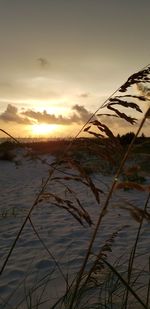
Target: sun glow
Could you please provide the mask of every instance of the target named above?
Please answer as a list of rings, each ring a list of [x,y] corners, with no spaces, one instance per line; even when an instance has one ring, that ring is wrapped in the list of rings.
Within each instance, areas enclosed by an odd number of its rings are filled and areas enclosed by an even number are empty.
[[[54,124],[47,124],[44,123],[40,124],[36,124],[32,125],[32,134],[38,136],[47,136],[52,133],[56,131],[57,131],[58,126]]]

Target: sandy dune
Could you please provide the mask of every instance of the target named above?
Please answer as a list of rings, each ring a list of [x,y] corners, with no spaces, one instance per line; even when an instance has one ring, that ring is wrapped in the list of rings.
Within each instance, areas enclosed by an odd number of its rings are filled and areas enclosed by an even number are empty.
[[[32,301],[35,305],[43,287],[38,288],[38,284],[48,282],[42,295],[41,299],[50,299],[39,308],[47,308],[62,294],[65,289],[65,283],[63,278],[56,266],[54,261],[45,250],[35,234],[29,222],[28,222],[25,227],[9,261],[0,279],[0,308],[15,308],[20,303],[19,308],[27,308],[26,299],[25,295],[30,291],[36,290],[32,295]],[[0,161],[0,264],[2,264],[15,237],[26,215],[41,187],[42,183],[42,179],[46,178],[48,174],[48,167],[37,160],[32,161],[24,158],[20,165],[16,166],[13,162]],[[39,234],[55,258],[60,264],[61,270],[64,275],[69,274],[71,278],[79,269],[86,251],[93,228],[94,227],[82,227],[66,210],[55,207],[48,202],[41,202],[32,213],[32,220]],[[108,253],[110,261],[114,262],[120,257],[121,263],[126,262],[128,254],[134,242],[139,224],[131,217],[130,212],[120,208],[119,206],[125,205],[127,200],[131,202],[139,208],[143,207],[146,199],[147,193],[134,190],[125,191],[121,190],[114,194],[109,207],[109,211],[104,218],[93,250],[97,251],[114,232],[119,231],[112,245],[112,252]],[[71,188],[76,192],[86,210],[90,213],[93,222],[96,222],[100,208],[105,200],[107,194],[101,194],[101,201],[100,206],[97,204],[93,195],[87,187],[72,181],[70,184]],[[149,235],[149,222],[144,220],[141,236],[138,245],[138,253],[137,265],[143,270],[148,263],[148,256],[150,248]],[[109,187],[113,176],[103,176],[99,174],[94,174],[92,178],[95,184],[107,193]],[[61,197],[64,192],[64,188],[61,184],[53,182],[49,184],[47,189]],[[51,163],[54,159],[50,155],[45,158]],[[56,171],[55,176],[60,174]]]

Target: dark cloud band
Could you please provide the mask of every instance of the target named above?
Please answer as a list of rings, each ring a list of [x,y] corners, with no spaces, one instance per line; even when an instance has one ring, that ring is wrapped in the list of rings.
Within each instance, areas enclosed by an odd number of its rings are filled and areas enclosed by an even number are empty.
[[[69,116],[71,117],[65,117],[61,115],[56,116],[55,114],[50,114],[45,110],[42,112],[40,112],[29,109],[22,112],[19,112],[16,106],[9,104],[4,112],[0,114],[0,120],[2,120],[5,122],[13,122],[21,124],[45,123],[50,124],[66,125],[70,125],[74,123],[81,124],[86,122],[92,115],[92,113],[87,110],[84,106],[78,105],[74,105],[72,108],[73,113]]]

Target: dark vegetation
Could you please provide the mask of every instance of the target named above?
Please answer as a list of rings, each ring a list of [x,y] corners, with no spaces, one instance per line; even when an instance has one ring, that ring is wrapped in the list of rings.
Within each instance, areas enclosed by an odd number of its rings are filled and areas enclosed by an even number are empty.
[[[143,269],[137,269],[135,273],[134,263],[137,257],[137,246],[140,238],[144,220],[150,221],[150,214],[148,209],[150,197],[150,185],[145,178],[149,164],[147,160],[149,154],[150,144],[150,138],[144,136],[138,137],[141,133],[146,121],[148,121],[150,116],[149,98],[150,66],[147,67],[129,77],[127,81],[99,108],[90,120],[86,123],[82,129],[87,133],[90,138],[80,138],[73,140],[69,140],[50,141],[46,143],[19,144],[19,147],[27,149],[27,155],[32,154],[28,150],[32,148],[32,152],[37,156],[48,153],[56,155],[56,161],[50,165],[48,177],[42,183],[41,189],[30,208],[1,267],[0,276],[4,271],[27,222],[29,222],[35,234],[50,258],[52,258],[52,254],[40,236],[32,221],[32,213],[40,203],[43,205],[43,212],[45,203],[49,203],[50,207],[54,206],[67,212],[77,223],[84,227],[92,228],[91,237],[80,268],[73,279],[62,273],[61,265],[53,258],[56,266],[64,280],[65,292],[53,305],[43,298],[43,290],[46,289],[47,282],[43,281],[42,292],[37,285],[22,301],[26,301],[29,308],[38,308],[46,302],[47,308],[84,309],[116,309],[143,308],[148,309],[150,304],[150,281],[148,278],[150,257],[145,257],[148,271],[144,273],[146,277],[144,284],[138,286],[138,280],[143,274]],[[132,202],[132,198],[116,206],[130,213],[132,219],[138,223],[133,246],[128,253],[126,249],[127,261],[123,268],[120,261],[118,268],[118,262],[114,263],[109,259],[109,255],[112,250],[114,242],[117,236],[124,227],[117,228],[103,244],[99,244],[98,249],[95,245],[99,230],[103,221],[107,216],[113,194],[122,189],[142,192],[146,195],[140,208]],[[125,123],[132,126],[136,123],[137,119],[131,116],[129,112],[134,111],[137,115],[141,115],[137,131],[134,135],[132,132],[122,136],[115,136],[110,128],[103,121],[103,116],[120,119]],[[73,183],[77,183],[87,188],[93,196],[94,200],[92,207],[98,206],[99,213],[95,221],[78,195],[74,190]],[[112,173],[112,183],[106,191],[101,189],[101,184],[97,185],[91,175],[93,172]],[[134,86],[140,84],[144,87],[143,95],[127,93]],[[34,306],[31,305],[31,299],[36,289],[39,294],[39,298]],[[8,143],[0,145],[1,150],[8,146],[8,151],[13,151],[15,146]],[[64,194],[55,194],[55,186],[59,184]],[[142,104],[147,107],[147,111],[143,113]],[[108,112],[103,113],[104,107]],[[60,172],[57,177],[55,171]],[[101,202],[101,196],[105,197]],[[51,183],[50,189],[47,185]],[[84,200],[88,201],[86,195]]]
[[[19,142],[19,144],[17,144],[13,141],[10,139],[3,139],[2,143],[0,145],[0,153],[7,152],[15,150],[13,149],[21,148],[26,149],[24,148],[32,149],[32,151],[39,155],[46,154],[56,155],[61,155],[62,153],[62,149],[65,149],[73,140],[73,145],[69,151],[73,154],[73,151],[75,154],[79,152],[87,153],[93,145],[99,146],[100,142],[96,137],[90,138],[83,137],[75,140],[70,139],[72,138],[66,139],[54,139],[47,141],[40,141],[36,140],[31,142],[30,141],[26,142]],[[135,152],[144,152],[149,153],[150,149],[150,137],[147,137],[143,135],[140,135],[142,136],[136,138],[136,140],[134,144]],[[118,134],[116,138],[120,143],[122,146],[127,147],[131,142],[135,135],[133,132],[129,132],[123,135]],[[107,141],[108,139],[111,143],[111,139],[107,138]]]
[[[114,156],[116,159],[116,151],[114,148],[114,155],[110,156],[109,152],[102,154],[101,143],[96,137],[90,138],[83,137],[77,139],[73,141],[71,138],[67,139],[54,139],[47,141],[39,141],[37,140],[33,142],[20,142],[17,144],[10,139],[3,141],[0,145],[0,160],[15,162],[17,162],[16,158],[16,154],[17,148],[26,149],[26,154],[25,156],[31,159],[37,159],[38,156],[47,155],[52,155],[60,159],[62,154],[62,149],[66,149],[72,141],[72,147],[67,152],[66,156],[69,156],[78,161],[82,164],[85,170],[88,174],[96,172],[110,173],[110,169],[113,174],[114,170],[111,167],[114,162]],[[150,137],[146,137],[142,134],[141,136],[136,138],[133,149],[132,154],[134,161],[141,164],[143,171],[148,172],[150,171],[149,155],[150,153]],[[116,138],[122,147],[121,153],[124,153],[127,148],[135,136],[134,132],[129,132],[121,136],[118,134]],[[108,144],[106,145],[111,144],[111,139],[109,138],[102,139]]]

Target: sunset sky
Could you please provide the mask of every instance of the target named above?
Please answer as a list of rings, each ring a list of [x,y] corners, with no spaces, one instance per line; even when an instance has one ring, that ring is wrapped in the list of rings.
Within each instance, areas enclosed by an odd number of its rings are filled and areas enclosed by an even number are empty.
[[[133,73],[139,70],[150,62],[150,0],[136,0],[52,0],[0,0],[0,128],[7,131],[17,137],[46,136],[53,137],[74,136],[91,115],[115,89],[123,83]],[[118,125],[115,121],[112,124],[117,134]],[[131,125],[129,131],[133,130]],[[122,133],[125,128],[122,126]]]

